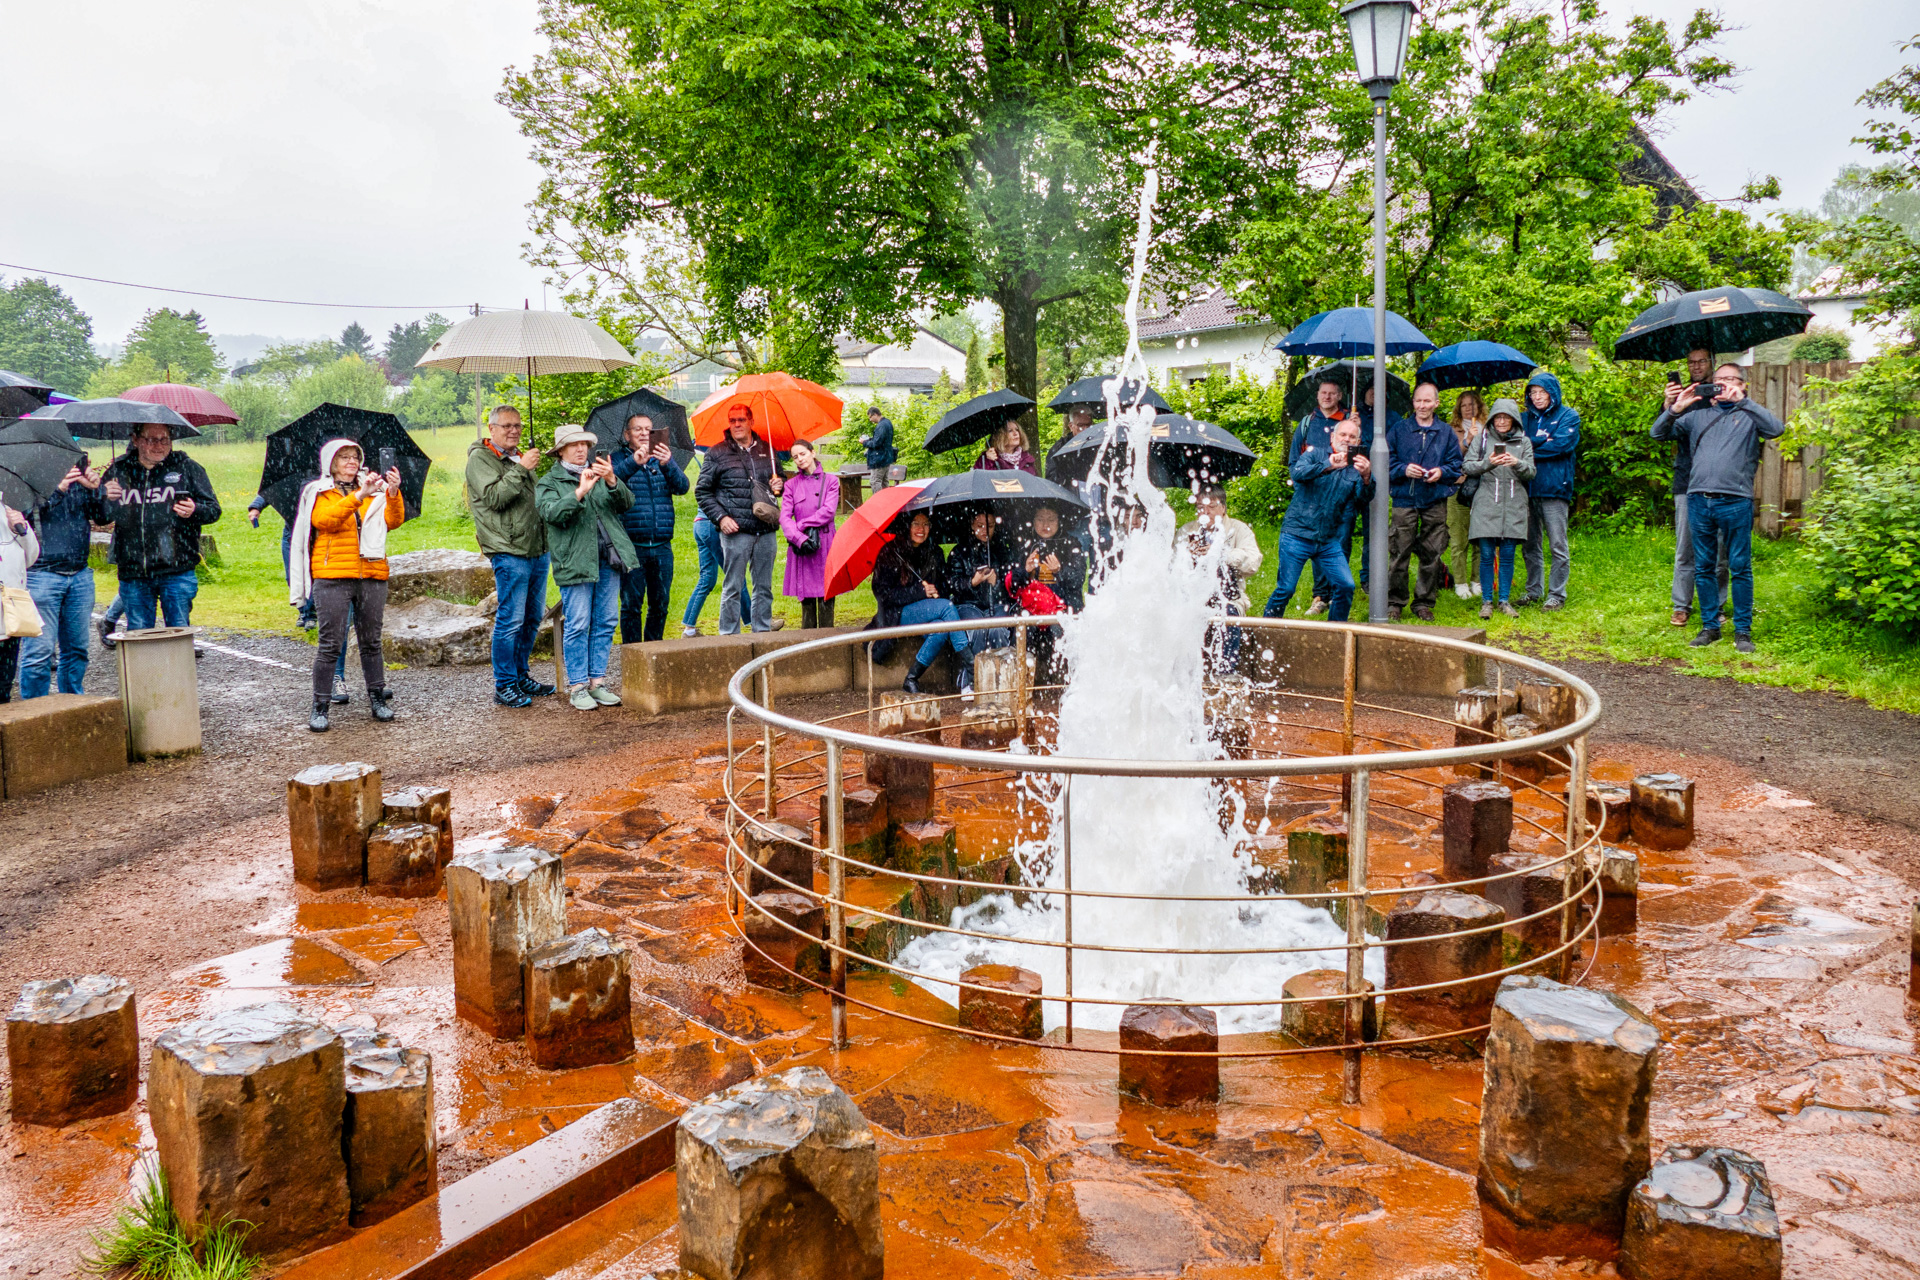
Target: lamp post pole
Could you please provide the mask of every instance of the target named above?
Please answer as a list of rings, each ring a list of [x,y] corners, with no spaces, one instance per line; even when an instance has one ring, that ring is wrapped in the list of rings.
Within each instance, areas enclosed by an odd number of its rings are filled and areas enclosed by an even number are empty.
[[[1365,551],[1369,576],[1369,623],[1378,624],[1387,621],[1388,597],[1388,540],[1390,516],[1389,452],[1386,426],[1389,416],[1386,364],[1386,156],[1387,104],[1393,82],[1375,80],[1368,85],[1374,108],[1374,218],[1373,241],[1374,273],[1373,328],[1374,433],[1370,451],[1371,472],[1376,485],[1370,507],[1369,534]]]

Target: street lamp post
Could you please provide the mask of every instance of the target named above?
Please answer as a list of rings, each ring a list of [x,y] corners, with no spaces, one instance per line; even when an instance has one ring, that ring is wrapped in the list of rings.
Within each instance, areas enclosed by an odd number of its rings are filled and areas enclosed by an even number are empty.
[[[1369,579],[1369,622],[1377,624],[1386,621],[1388,603],[1389,461],[1386,427],[1389,413],[1386,374],[1386,105],[1395,84],[1401,78],[1415,10],[1414,0],[1357,0],[1340,11],[1348,24],[1358,72],[1373,102],[1375,143],[1374,186],[1374,435],[1369,456],[1376,489],[1371,503],[1366,553]]]

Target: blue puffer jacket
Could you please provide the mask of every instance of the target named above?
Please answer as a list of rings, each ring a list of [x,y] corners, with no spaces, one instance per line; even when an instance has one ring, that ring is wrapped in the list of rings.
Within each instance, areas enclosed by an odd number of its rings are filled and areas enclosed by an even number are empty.
[[[1302,419],[1292,437],[1288,454],[1289,467],[1298,461],[1304,447],[1314,445],[1323,453],[1329,452],[1332,432],[1339,420],[1327,418],[1317,410]],[[1359,447],[1362,452],[1369,451],[1372,443],[1373,429],[1370,415],[1363,415],[1360,421],[1361,435]]]
[[[1549,392],[1550,408],[1544,412],[1532,408],[1530,393],[1522,424],[1531,445],[1537,472],[1530,486],[1530,495],[1533,500],[1555,499],[1571,502],[1574,497],[1577,449],[1580,435],[1581,419],[1577,411],[1563,403],[1561,385],[1553,374],[1541,372],[1529,379],[1528,388],[1539,386]]]
[[[1352,465],[1337,469],[1328,466],[1329,450],[1322,446],[1310,445],[1303,446],[1290,471],[1295,487],[1283,520],[1282,533],[1316,544],[1330,542],[1345,532],[1347,518],[1352,511],[1362,509],[1372,496],[1374,484],[1371,478],[1363,480]]]
[[[1423,509],[1446,501],[1462,474],[1463,459],[1458,440],[1450,426],[1437,418],[1430,426],[1421,426],[1416,420],[1396,417],[1388,427],[1390,490],[1394,507],[1404,509]],[[1414,480],[1405,475],[1407,465],[1442,469],[1443,479],[1436,481]]]
[[[622,524],[632,542],[636,545],[671,542],[675,529],[674,497],[688,493],[690,485],[683,469],[670,459],[664,465],[649,457],[644,463],[636,462],[631,451],[623,451],[615,455],[613,465],[616,478],[632,490],[634,504],[622,513]]]
[[[40,551],[34,568],[66,574],[76,573],[87,569],[91,538],[90,521],[104,522],[109,518],[97,492],[76,483],[48,495],[30,514],[29,518],[38,538]]]

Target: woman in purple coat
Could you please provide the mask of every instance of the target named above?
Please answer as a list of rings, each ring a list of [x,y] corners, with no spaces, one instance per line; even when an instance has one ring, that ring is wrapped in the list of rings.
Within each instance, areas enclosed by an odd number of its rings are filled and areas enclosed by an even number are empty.
[[[836,476],[826,473],[811,442],[797,439],[790,450],[797,473],[788,478],[781,496],[781,528],[788,545],[783,594],[801,600],[802,628],[811,629],[833,626],[833,599],[824,595],[827,557],[833,540],[840,485]]]

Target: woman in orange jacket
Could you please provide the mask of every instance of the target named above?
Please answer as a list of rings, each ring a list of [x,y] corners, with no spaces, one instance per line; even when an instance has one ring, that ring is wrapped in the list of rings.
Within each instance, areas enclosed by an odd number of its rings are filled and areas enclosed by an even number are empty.
[[[382,631],[388,572],[385,535],[407,519],[397,467],[383,475],[362,467],[361,448],[355,441],[339,439],[327,442],[321,449],[321,477],[304,488],[294,526],[289,574],[291,599],[297,603],[311,590],[319,625],[319,645],[313,670],[313,711],[308,727],[315,732],[327,731],[335,665],[344,649],[350,614],[357,636],[363,672],[375,720],[390,721],[393,717],[382,654]]]

